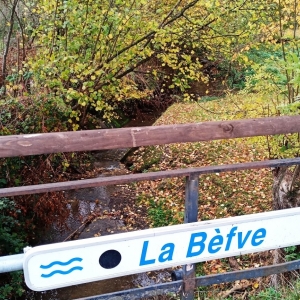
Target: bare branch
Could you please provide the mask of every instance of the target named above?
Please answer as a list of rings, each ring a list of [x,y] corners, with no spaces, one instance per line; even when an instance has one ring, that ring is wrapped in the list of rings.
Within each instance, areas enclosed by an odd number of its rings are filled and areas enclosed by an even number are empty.
[[[14,0],[11,10],[10,23],[9,31],[7,37],[6,41],[6,45],[3,56],[2,74],[3,82],[5,80],[6,76],[6,72],[7,58],[10,46],[10,43],[13,31],[14,21],[14,17],[19,0]],[[4,93],[6,92],[5,90],[5,86],[4,82],[3,83]]]

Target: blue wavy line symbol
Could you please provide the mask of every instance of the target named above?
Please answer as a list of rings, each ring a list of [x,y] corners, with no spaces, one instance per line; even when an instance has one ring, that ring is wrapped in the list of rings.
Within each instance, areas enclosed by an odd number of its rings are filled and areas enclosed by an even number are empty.
[[[66,262],[58,261],[54,261],[47,265],[40,265],[40,268],[43,269],[48,269],[56,265],[65,266],[69,265],[74,262],[81,262],[82,260],[83,259],[79,257],[75,257]],[[66,275],[69,274],[74,271],[77,270],[81,271],[84,268],[80,266],[76,266],[71,268],[70,269],[65,271],[57,269],[58,270],[54,270],[48,274],[41,274],[41,277],[46,278],[48,278],[53,276],[56,274]]]
[[[66,262],[56,261],[54,261],[47,265],[41,265],[40,268],[45,269],[51,268],[53,266],[57,264],[58,265],[65,266],[70,264],[75,261],[77,261],[81,262],[82,260],[82,258],[78,257],[74,257],[76,258],[73,258]]]
[[[46,278],[48,278],[56,274],[59,274],[66,275],[76,270],[80,270],[80,271],[84,268],[77,266],[75,267],[74,267],[70,269],[67,271],[56,270],[51,272],[52,273],[46,274],[42,274],[41,277]]]

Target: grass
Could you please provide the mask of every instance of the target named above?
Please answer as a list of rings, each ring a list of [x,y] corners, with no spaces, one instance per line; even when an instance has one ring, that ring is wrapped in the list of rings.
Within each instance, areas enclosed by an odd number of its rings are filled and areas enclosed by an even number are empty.
[[[250,300],[283,300],[281,299],[290,300],[299,300],[300,298],[300,279],[289,282],[288,282],[287,286],[283,286],[279,289],[276,289],[272,287],[269,287],[262,291],[256,295],[250,297]]]

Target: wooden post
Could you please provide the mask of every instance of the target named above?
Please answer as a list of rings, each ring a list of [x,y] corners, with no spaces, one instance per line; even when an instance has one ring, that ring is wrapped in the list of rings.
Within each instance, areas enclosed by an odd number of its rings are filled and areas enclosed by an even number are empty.
[[[186,223],[197,222],[198,210],[199,188],[199,175],[189,174],[191,175],[186,177],[185,204],[185,215],[184,222]],[[196,264],[188,264],[183,266],[183,286],[181,296],[181,300],[190,300],[194,299],[195,282],[196,272]]]

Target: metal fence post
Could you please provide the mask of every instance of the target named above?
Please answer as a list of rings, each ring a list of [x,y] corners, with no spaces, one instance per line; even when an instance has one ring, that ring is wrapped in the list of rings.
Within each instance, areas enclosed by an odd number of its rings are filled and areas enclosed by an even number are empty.
[[[185,200],[185,215],[184,222],[186,223],[197,222],[198,210],[199,188],[199,175],[189,174],[191,175],[186,177]],[[194,299],[194,291],[196,286],[195,283],[196,271],[195,273],[196,264],[189,264],[183,266],[183,286],[181,296],[181,300],[190,300]]]

